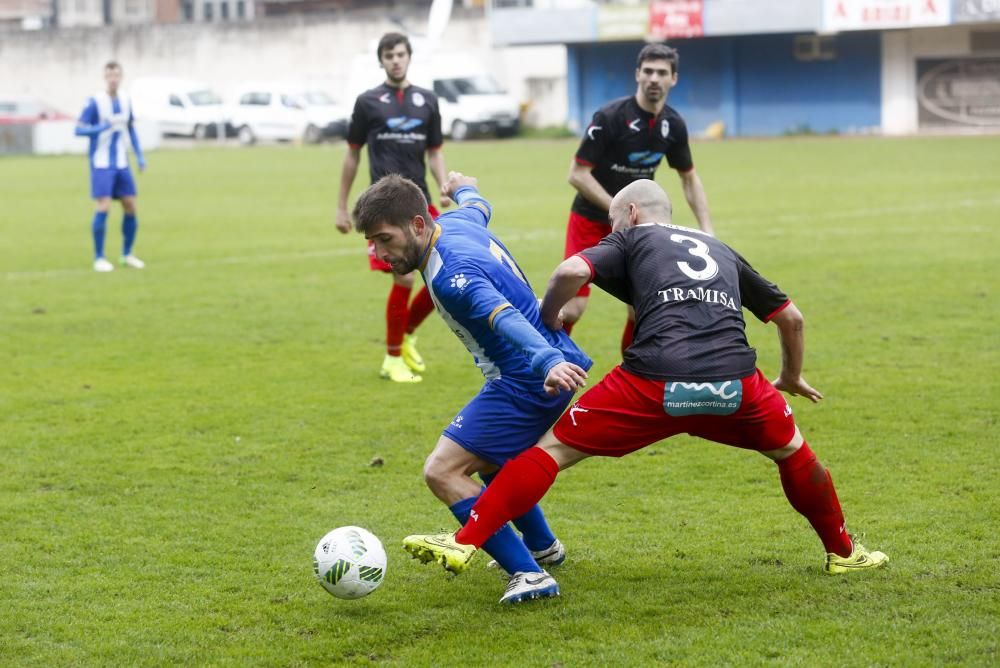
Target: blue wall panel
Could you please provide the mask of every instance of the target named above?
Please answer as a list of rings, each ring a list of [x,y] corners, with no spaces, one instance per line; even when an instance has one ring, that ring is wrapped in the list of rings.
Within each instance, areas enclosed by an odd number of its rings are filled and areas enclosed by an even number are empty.
[[[844,33],[836,36],[836,59],[825,61],[800,61],[793,58],[794,35],[740,36],[671,41],[681,52],[680,79],[668,101],[683,115],[692,131],[698,133],[714,121],[724,121],[730,135],[773,135],[808,129],[817,132],[851,132],[879,126],[881,117],[881,54],[879,33]],[[612,43],[568,46],[569,102],[570,121],[581,131],[596,108],[616,97],[634,93],[635,58],[643,43]]]

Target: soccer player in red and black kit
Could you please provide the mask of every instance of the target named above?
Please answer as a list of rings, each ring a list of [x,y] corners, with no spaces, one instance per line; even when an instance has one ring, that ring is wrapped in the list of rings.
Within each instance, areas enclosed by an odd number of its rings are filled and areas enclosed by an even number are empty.
[[[348,196],[358,170],[361,147],[367,143],[371,183],[389,174],[400,174],[418,185],[429,202],[438,201],[443,208],[451,204],[447,197],[431,198],[425,178],[425,152],[432,173],[439,186],[445,183],[447,173],[441,148],[443,140],[438,100],[432,91],[412,85],[406,78],[413,50],[407,37],[399,33],[387,33],[380,40],[377,50],[378,59],[386,74],[385,83],[358,96],[350,123],[347,154],[343,163],[336,221],[337,228],[345,234],[351,231],[352,223],[348,209]],[[392,273],[391,267],[375,256],[373,246],[369,243],[369,263],[372,270],[391,274],[393,282],[387,305],[387,352],[380,372],[381,378],[404,383],[419,382],[426,365],[417,350],[414,332],[434,307],[426,287],[422,287],[410,303],[410,296],[414,281],[413,273],[400,276]],[[429,213],[436,219],[438,212],[431,203]]]
[[[564,257],[569,257],[596,244],[610,232],[608,212],[612,197],[628,184],[639,179],[653,179],[657,168],[664,157],[670,167],[678,171],[685,197],[702,231],[712,234],[713,230],[704,188],[695,170],[689,145],[687,128],[681,116],[666,103],[670,91],[678,80],[679,55],[675,49],[662,44],[649,44],[638,54],[635,75],[637,89],[634,95],[615,100],[600,108],[594,115],[571,165],[569,181],[578,192],[573,202],[568,222]],[[564,308],[564,325],[568,333],[586,310],[590,289],[588,282]],[[622,340],[622,352],[631,344],[635,313],[630,309]]]
[[[826,550],[825,572],[837,574],[879,567],[889,562],[885,553],[868,550],[848,534],[832,479],[804,439],[780,390],[818,402],[823,396],[801,377],[804,347],[802,315],[781,290],[759,274],[733,249],[702,231],[671,225],[671,206],[666,194],[655,182],[644,180],[629,184],[616,195],[609,210],[614,231],[599,244],[564,261],[554,272],[542,304],[542,320],[551,330],[561,325],[560,308],[589,280],[636,309],[635,341],[626,351],[623,362],[574,403],[537,445],[508,461],[472,507],[470,519],[456,535],[436,534],[437,556],[455,573],[464,569],[482,543],[511,518],[538,503],[560,471],[593,455],[619,457],[680,433],[759,452],[776,463],[784,492],[791,505],[811,523]],[[756,354],[746,340],[743,307],[763,321],[777,324],[783,360],[779,377],[772,385],[756,366]],[[560,386],[556,379],[545,379],[550,392]]]

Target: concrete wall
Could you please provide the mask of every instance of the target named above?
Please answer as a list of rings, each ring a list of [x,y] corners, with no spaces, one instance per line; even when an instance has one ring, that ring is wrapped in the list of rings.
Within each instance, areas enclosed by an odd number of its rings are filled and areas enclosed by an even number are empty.
[[[959,25],[947,27],[886,32],[882,36],[882,77],[884,82],[882,92],[882,128],[885,133],[896,135],[918,132],[917,60],[932,58],[961,58],[973,55],[970,38],[972,30],[1000,30],[1000,24],[985,25]],[[969,126],[964,131],[974,132],[983,131],[982,127]],[[976,53],[977,56],[1000,55],[1000,50],[988,53]],[[1000,126],[1000,120],[993,130]]]
[[[169,76],[203,80],[225,95],[246,80],[287,80],[310,83],[343,99],[350,83],[352,64],[361,55],[375,63],[375,46],[382,33],[400,28],[386,19],[384,13],[362,12],[324,16],[304,16],[262,20],[241,24],[186,24],[139,26],[124,28],[102,27],[7,33],[0,38],[0,95],[37,97],[68,113],[76,115],[88,96],[103,86],[102,69],[105,62],[114,58],[124,65],[126,90],[130,79],[145,76]],[[487,23],[481,12],[456,9],[440,43],[451,51],[463,51],[482,62],[489,63],[496,79],[516,93],[527,90],[527,79],[561,77],[566,65],[562,46],[545,47],[544,56],[500,58],[492,47]],[[425,16],[414,16],[406,23],[414,32],[423,31]],[[429,49],[415,40],[415,61]],[[366,85],[379,84],[380,70],[373,68],[376,78]],[[565,98],[560,91],[555,103],[564,107]]]

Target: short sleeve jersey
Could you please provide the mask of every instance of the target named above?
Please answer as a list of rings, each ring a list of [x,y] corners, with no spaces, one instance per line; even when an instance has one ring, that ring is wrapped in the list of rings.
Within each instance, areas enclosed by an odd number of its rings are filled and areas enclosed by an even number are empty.
[[[532,372],[530,359],[517,347],[493,329],[493,319],[506,308],[515,308],[568,361],[589,370],[592,363],[563,330],[551,331],[542,323],[537,299],[524,274],[505,247],[487,228],[491,213],[488,202],[477,198],[453,211],[442,214],[437,220],[438,226],[421,269],[423,277],[438,311],[446,323],[466,347],[488,381],[503,379],[525,391],[542,392],[544,379]]]
[[[351,119],[347,139],[350,145],[357,148],[367,144],[371,179],[373,183],[387,174],[398,174],[412,180],[420,187],[428,201],[432,201],[426,182],[425,152],[440,147],[443,142],[438,99],[432,91],[413,85],[400,89],[383,84],[358,96]]]
[[[682,117],[667,104],[656,116],[640,108],[633,95],[614,101],[600,108],[594,115],[585,132],[575,158],[578,163],[593,167],[592,175],[612,197],[628,184],[639,179],[653,179],[658,166],[665,157],[669,166],[683,172],[693,168],[687,129]],[[578,193],[573,202],[572,211],[591,220],[608,222],[608,213]]]
[[[786,295],[775,285],[757,273],[745,259],[724,243],[697,230],[665,224],[643,224],[612,233],[595,246],[578,254],[591,265],[594,283],[619,299],[635,307],[636,320],[633,344],[625,351],[623,366],[628,371],[649,379],[709,382],[742,378],[754,372],[757,355],[747,342],[742,308],[746,308],[760,320],[766,322],[790,303]]]

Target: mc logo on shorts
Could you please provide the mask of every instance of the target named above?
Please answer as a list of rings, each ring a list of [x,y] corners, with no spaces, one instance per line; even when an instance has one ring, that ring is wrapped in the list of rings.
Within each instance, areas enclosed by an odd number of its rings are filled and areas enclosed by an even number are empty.
[[[742,401],[742,382],[737,379],[712,383],[697,383],[671,382],[665,383],[663,404],[665,412],[669,415],[677,417],[695,415],[731,415],[739,409]]]

